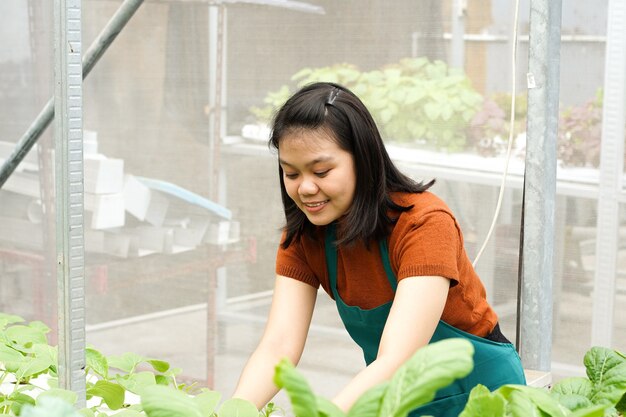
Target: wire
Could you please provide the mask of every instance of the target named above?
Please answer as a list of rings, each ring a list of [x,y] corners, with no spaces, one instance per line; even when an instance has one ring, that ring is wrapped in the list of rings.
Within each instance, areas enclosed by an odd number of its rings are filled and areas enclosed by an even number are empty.
[[[503,198],[508,171],[512,148],[514,130],[515,114],[516,88],[517,49],[518,37],[518,31],[519,7],[520,1],[516,0],[515,5],[515,9],[513,25],[513,43],[511,57],[511,99],[510,122],[506,159],[497,203],[491,225],[486,237],[482,245],[473,262],[473,267],[476,267],[477,263],[485,249],[494,231],[497,219],[499,215]]]

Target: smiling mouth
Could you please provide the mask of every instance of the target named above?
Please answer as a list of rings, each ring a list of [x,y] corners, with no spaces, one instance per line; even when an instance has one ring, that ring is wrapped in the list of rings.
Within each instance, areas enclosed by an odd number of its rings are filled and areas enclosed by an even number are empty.
[[[329,202],[329,200],[326,200],[324,201],[312,203],[303,203],[304,206],[312,208],[321,206]]]

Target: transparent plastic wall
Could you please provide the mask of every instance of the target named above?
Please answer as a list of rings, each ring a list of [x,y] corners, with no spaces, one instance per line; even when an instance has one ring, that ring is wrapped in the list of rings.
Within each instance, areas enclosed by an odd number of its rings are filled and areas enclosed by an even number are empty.
[[[87,325],[87,342],[108,355],[129,351],[164,360],[183,370],[180,378],[205,384],[228,395],[261,334],[271,299],[275,256],[283,221],[276,158],[267,148],[267,123],[274,108],[301,84],[313,80],[339,81],[359,93],[376,117],[391,154],[403,170],[416,179],[438,180],[432,190],[450,205],[462,228],[468,253],[473,260],[487,235],[497,202],[508,135],[512,69],[510,65],[513,1],[469,1],[460,12],[453,1],[348,1],[268,2],[274,5],[230,2],[219,8],[201,1],[145,1],[84,82],[84,90]],[[582,357],[590,342],[597,201],[587,191],[597,177],[600,110],[597,93],[603,84],[607,2],[573,1],[563,5],[561,64],[561,127],[559,177],[556,206],[553,377],[581,373]],[[0,310],[55,324],[55,279],[46,254],[55,230],[50,212],[52,175],[45,159],[35,152],[0,192]],[[15,143],[53,92],[52,2],[17,0],[0,4],[0,141]],[[516,340],[519,247],[522,198],[529,2],[520,2],[515,138],[507,186],[495,231],[477,266],[507,337]],[[318,393],[331,396],[364,365],[361,354],[342,328],[331,299],[321,292],[301,367]],[[119,0],[83,0],[83,43],[86,49],[121,4]],[[615,346],[626,346],[624,325],[615,319]],[[624,281],[617,276],[616,317],[622,312]],[[39,149],[50,158],[50,129],[39,140]]]
[[[52,128],[42,134],[37,148],[31,151],[0,190],[0,312],[19,315],[28,320],[40,320],[56,330],[56,284],[54,259],[55,255],[54,192],[53,169],[54,161],[51,151],[53,144]],[[13,152],[15,144],[54,93],[53,78],[53,24],[51,7],[30,7],[32,2],[24,1],[13,1],[0,3],[0,141],[0,159],[2,163]],[[56,331],[50,332],[51,342],[56,342]]]

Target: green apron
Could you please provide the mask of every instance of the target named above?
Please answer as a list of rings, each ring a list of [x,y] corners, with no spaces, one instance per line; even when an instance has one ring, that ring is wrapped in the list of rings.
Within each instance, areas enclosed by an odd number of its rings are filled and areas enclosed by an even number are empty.
[[[472,388],[478,384],[484,385],[492,391],[505,384],[526,384],[523,370],[520,359],[513,345],[509,343],[500,343],[467,333],[451,326],[440,320],[430,342],[451,338],[465,338],[473,344],[475,350],[473,371],[467,376],[438,391],[433,401],[412,411],[408,416],[413,417],[428,415],[439,417],[457,417],[463,409]],[[357,306],[350,306],[344,303],[337,290],[337,253],[335,245],[335,225],[330,225],[326,228],[325,245],[325,254],[331,289],[341,318],[350,336],[363,350],[366,363],[369,364],[376,359],[380,341],[392,302],[370,309],[363,309]],[[397,281],[390,264],[386,240],[382,239],[379,244],[380,251],[387,277],[394,291],[397,287]]]

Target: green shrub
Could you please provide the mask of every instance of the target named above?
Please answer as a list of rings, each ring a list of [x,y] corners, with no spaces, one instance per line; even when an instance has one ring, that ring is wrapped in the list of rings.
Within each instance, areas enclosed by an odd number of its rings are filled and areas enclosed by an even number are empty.
[[[268,93],[264,100],[265,107],[253,107],[251,111],[261,123],[269,123],[272,115],[297,88],[313,82],[322,81],[339,83],[350,89],[362,99],[379,125],[384,139],[409,144],[421,144],[433,149],[452,151],[460,151],[466,148],[466,128],[482,104],[482,96],[473,89],[469,80],[461,71],[450,68],[442,61],[431,62],[425,58],[409,59],[407,58],[379,69],[365,72],[350,64],[340,64],[318,68],[305,68],[293,75],[291,79],[296,85],[292,87],[284,85],[276,91]]]

